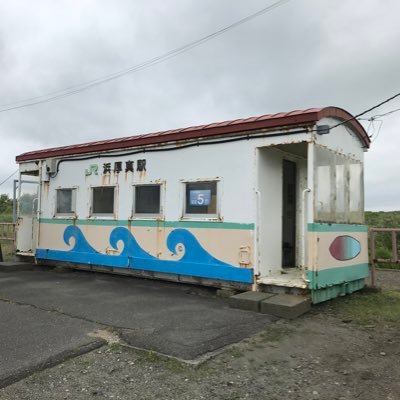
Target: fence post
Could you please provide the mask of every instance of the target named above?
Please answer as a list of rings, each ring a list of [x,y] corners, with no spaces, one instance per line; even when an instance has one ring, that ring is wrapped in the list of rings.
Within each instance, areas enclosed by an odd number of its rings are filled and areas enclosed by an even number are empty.
[[[397,242],[397,233],[396,231],[392,231],[392,261],[393,263],[397,263],[398,261]]]
[[[376,287],[376,274],[375,265],[376,261],[375,246],[375,231],[371,228],[369,232],[370,234],[370,255],[371,275],[371,285],[372,287]]]

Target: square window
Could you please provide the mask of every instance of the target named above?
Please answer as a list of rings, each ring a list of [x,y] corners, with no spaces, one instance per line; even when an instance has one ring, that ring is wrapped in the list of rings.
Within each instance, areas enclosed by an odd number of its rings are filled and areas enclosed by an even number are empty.
[[[75,212],[75,194],[76,190],[74,189],[57,189],[56,202],[56,214],[74,214]]]
[[[185,215],[206,215],[217,216],[217,181],[207,181],[205,182],[190,182],[185,184],[186,188],[185,203]]]
[[[92,214],[114,214],[114,199],[115,187],[93,187],[92,190]]]
[[[135,186],[134,214],[160,215],[161,211],[161,185],[139,185]]]

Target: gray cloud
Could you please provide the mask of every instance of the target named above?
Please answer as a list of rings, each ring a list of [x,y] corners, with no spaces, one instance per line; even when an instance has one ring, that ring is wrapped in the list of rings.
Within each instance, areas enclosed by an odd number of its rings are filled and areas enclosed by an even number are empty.
[[[380,1],[376,0],[360,1],[293,0],[287,4],[222,36],[162,64],[56,102],[0,114],[0,135],[9,144],[2,147],[0,181],[14,170],[14,156],[21,152],[39,148],[161,130],[227,119],[315,106],[336,105],[356,113],[397,92],[400,54],[397,49],[400,29],[397,19],[400,7],[396,0]],[[0,104],[46,93],[126,68],[210,33],[265,6],[265,1],[240,2],[203,0],[182,2],[157,0],[141,1],[121,0],[117,2],[87,0],[81,1],[21,0],[17,2],[0,2]],[[366,158],[366,203],[368,208],[399,209],[400,186],[396,182],[394,171],[400,168],[395,151],[399,141],[396,129],[398,113],[385,120],[381,134]],[[394,102],[380,111],[396,108],[400,102]]]

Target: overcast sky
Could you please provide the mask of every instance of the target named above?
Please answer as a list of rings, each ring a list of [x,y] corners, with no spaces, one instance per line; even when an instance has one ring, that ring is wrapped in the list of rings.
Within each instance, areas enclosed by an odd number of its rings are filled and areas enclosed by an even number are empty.
[[[395,0],[293,0],[276,9],[188,52],[153,67],[58,101],[23,109],[0,113],[0,182],[17,169],[14,156],[26,151],[55,146],[175,128],[229,119],[314,107],[335,105],[356,114],[400,91],[399,77],[400,65],[400,3]],[[276,1],[188,0],[56,0],[0,0],[0,105],[51,92],[124,69],[209,34]],[[383,118],[382,130],[366,156],[366,208],[372,210],[400,210],[399,112]],[[400,100],[396,100],[375,111],[372,115],[400,108]],[[11,191],[11,180],[0,188],[0,193]]]

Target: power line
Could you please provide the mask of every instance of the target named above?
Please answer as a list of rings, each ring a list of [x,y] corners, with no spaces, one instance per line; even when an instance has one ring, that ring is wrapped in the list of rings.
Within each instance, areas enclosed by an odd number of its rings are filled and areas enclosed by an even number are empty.
[[[0,186],[1,186],[14,176],[18,171],[18,169],[15,171],[9,176],[4,180],[1,182],[0,181]]]
[[[373,129],[373,133],[370,137],[371,141],[371,143],[375,142],[379,136],[383,123],[383,121],[381,120],[372,120],[371,122]],[[378,124],[377,131],[374,126],[374,122],[377,122]]]
[[[372,116],[368,118],[357,118],[361,120],[369,121],[369,126],[368,124],[367,133],[372,127],[373,133],[369,136],[371,140],[371,143],[375,142],[379,136],[384,121],[377,118],[381,118],[392,114],[400,111],[400,108],[398,108],[381,114],[377,114]],[[377,130],[376,131],[374,123],[377,122],[378,124]]]
[[[400,111],[400,108],[390,111],[386,112],[386,113],[374,115],[373,117],[370,117],[374,119],[383,117],[394,113]]]
[[[38,96],[27,98],[11,103],[0,105],[0,113],[54,101],[73,95],[77,94],[94,87],[138,71],[149,68],[155,65],[177,56],[209,41],[241,25],[269,12],[287,3],[292,0],[280,0],[225,27],[219,30],[155,57],[120,71],[91,80],[70,86],[66,88]]]
[[[360,117],[373,110],[391,101],[400,96],[400,93],[398,93],[370,108],[348,119],[330,127],[330,129],[333,129],[337,127],[345,124],[351,121],[357,119],[361,119],[358,117]]]

